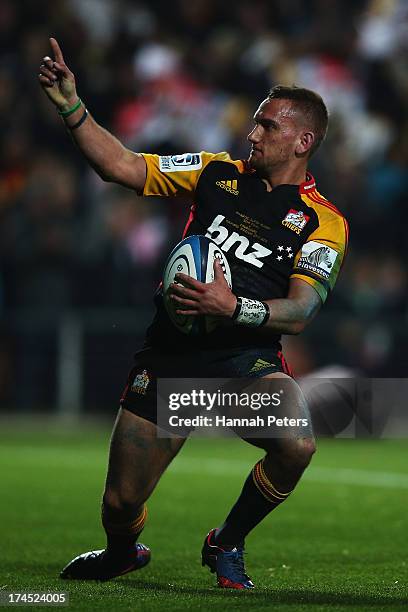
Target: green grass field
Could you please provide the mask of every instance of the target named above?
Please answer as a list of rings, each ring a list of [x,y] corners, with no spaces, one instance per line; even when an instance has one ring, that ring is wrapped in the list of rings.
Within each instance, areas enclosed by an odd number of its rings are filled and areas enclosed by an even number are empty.
[[[99,522],[99,504],[105,469],[109,431],[101,427],[85,427],[80,431],[71,428],[19,427],[2,424],[0,436],[0,515],[1,537],[0,588],[7,591],[69,591],[71,610],[242,610],[314,611],[321,610],[376,610],[408,609],[408,530],[407,526],[408,486],[407,441],[321,441],[312,466],[292,497],[266,519],[247,540],[247,568],[257,587],[253,592],[220,591],[215,585],[215,578],[200,564],[200,550],[204,534],[223,519],[260,451],[236,440],[190,440],[164,476],[149,504],[149,520],[141,540],[152,548],[152,562],[147,568],[109,583],[64,582],[58,579],[58,572],[66,562],[79,553],[105,546]]]

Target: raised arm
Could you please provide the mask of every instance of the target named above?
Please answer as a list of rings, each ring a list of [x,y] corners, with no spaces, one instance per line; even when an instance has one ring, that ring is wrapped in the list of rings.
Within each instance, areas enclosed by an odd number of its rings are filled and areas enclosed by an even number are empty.
[[[55,38],[49,38],[54,58],[47,56],[43,58],[38,77],[40,83],[45,93],[58,110],[67,127],[70,131],[73,139],[89,163],[104,180],[115,182],[142,193],[146,178],[146,164],[142,155],[135,153],[124,147],[120,141],[96,122],[86,110],[84,104],[80,101],[76,89],[75,77],[66,64],[60,46]]]

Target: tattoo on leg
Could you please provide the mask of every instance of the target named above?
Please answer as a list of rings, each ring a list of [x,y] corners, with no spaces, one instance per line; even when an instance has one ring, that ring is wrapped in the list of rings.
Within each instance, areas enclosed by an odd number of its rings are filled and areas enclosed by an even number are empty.
[[[131,425],[133,426],[128,426],[121,432],[120,437],[120,442],[129,442],[135,447],[141,449],[147,450],[151,448],[156,442],[156,440],[150,437],[146,436],[146,432],[138,425]]]

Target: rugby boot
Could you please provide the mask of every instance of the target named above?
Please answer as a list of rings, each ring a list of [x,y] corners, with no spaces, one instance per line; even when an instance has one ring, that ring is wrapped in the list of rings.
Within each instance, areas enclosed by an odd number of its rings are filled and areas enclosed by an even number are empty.
[[[120,558],[108,554],[105,550],[91,551],[80,555],[76,557],[64,567],[60,574],[60,578],[67,579],[92,580],[105,581],[128,573],[141,568],[149,563],[151,556],[150,549],[141,543],[136,543],[133,549]]]
[[[243,559],[244,549],[243,545],[225,547],[219,546],[215,543],[215,535],[216,529],[212,529],[206,537],[202,550],[202,566],[207,565],[212,573],[216,573],[218,586],[222,588],[243,589],[250,589],[254,588],[254,584],[246,573]]]

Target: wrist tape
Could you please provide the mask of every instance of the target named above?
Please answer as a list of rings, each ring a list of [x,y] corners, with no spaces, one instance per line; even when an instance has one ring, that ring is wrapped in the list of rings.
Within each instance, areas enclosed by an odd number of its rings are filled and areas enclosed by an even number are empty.
[[[238,295],[236,308],[232,317],[235,324],[253,327],[258,327],[263,325],[269,320],[270,312],[268,304],[264,302],[239,296]]]

